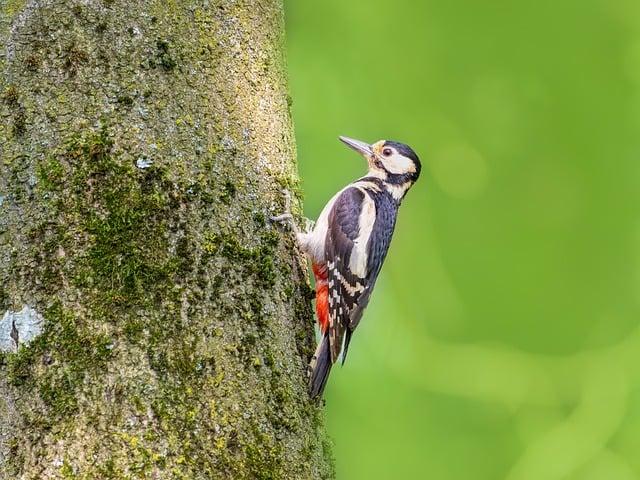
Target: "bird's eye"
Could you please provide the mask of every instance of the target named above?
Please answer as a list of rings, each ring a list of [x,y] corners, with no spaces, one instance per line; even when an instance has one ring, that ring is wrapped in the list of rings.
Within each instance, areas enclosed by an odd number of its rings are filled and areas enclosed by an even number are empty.
[[[392,150],[389,148],[384,148],[382,154],[386,157],[390,156],[392,154]]]

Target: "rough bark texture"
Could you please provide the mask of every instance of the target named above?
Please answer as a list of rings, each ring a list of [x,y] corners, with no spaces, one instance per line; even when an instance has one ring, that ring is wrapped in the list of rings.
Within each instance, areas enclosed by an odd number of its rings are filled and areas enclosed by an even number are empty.
[[[0,315],[11,328],[8,351],[0,353],[0,479],[80,478],[85,479],[168,478],[301,479],[333,476],[318,406],[309,401],[305,388],[305,366],[314,346],[309,286],[290,234],[272,227],[265,218],[284,209],[282,189],[296,190],[295,156],[282,56],[283,14],[280,0],[0,0]],[[28,343],[19,334],[36,318],[40,334]]]

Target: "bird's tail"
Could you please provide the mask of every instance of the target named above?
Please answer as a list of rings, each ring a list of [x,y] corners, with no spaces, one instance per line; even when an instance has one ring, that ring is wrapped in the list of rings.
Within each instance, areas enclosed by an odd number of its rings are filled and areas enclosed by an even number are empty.
[[[309,391],[311,398],[316,398],[322,395],[324,389],[332,366],[329,336],[327,332],[319,344],[309,365],[310,376],[309,381]]]

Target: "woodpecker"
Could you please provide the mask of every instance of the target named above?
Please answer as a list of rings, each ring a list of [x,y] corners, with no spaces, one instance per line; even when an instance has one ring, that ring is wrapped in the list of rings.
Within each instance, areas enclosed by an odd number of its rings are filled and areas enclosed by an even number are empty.
[[[315,225],[306,231],[299,231],[290,212],[272,218],[273,221],[290,221],[300,248],[310,258],[315,279],[316,293],[316,314],[322,337],[309,366],[309,392],[312,399],[322,395],[331,369],[342,353],[342,363],[344,364],[352,335],[359,322],[366,307],[388,250],[394,230],[399,207],[405,195],[420,175],[421,165],[419,158],[409,146],[395,141],[383,140],[371,144],[341,136],[340,140],[363,156],[368,162],[368,173],[345,187],[333,196],[323,209]]]

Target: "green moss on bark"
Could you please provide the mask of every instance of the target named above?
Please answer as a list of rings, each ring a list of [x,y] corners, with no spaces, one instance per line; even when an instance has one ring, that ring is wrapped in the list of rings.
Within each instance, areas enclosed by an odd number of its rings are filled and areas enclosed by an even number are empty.
[[[26,3],[26,0],[6,0],[4,8],[4,14],[10,18],[15,16],[19,12],[23,9]]]
[[[0,127],[0,193],[5,194],[0,236],[0,247],[0,281],[3,305],[29,304],[46,318],[43,335],[0,360],[0,372],[9,384],[0,384],[0,394],[15,399],[9,441],[0,447],[0,478],[218,478],[327,478],[333,475],[319,409],[306,395],[305,367],[314,345],[308,283],[291,236],[274,228],[265,218],[283,209],[282,188],[297,191],[293,143],[281,58],[282,4],[269,0],[254,2],[139,2],[135,9],[126,1],[80,3],[69,0],[48,5],[20,5],[0,27],[0,37],[11,53],[0,66],[0,115],[10,122]]]
[[[171,225],[178,222],[177,214],[183,193],[167,178],[166,171],[161,167],[152,166],[143,170],[138,169],[128,160],[113,154],[113,140],[108,136],[107,127],[95,132],[83,132],[66,140],[61,148],[38,166],[40,192],[57,212],[64,212],[64,226],[87,234],[87,250],[74,269],[72,280],[78,287],[93,289],[98,293],[96,301],[105,316],[116,315],[120,309],[146,305],[162,293],[166,293],[167,284],[174,281],[174,276],[181,271],[185,273],[190,267],[189,249],[183,248],[179,257],[170,254],[167,232]],[[59,240],[62,247],[71,247],[77,240],[64,235]]]
[[[54,303],[45,313],[47,321],[44,332],[30,345],[21,347],[17,353],[8,356],[7,371],[7,379],[11,385],[40,396],[47,415],[27,419],[31,422],[36,422],[40,428],[43,426],[50,427],[64,418],[76,413],[78,407],[76,393],[88,372],[102,370],[111,358],[112,340],[109,336],[91,331],[71,312],[64,310],[59,303]],[[51,368],[38,368],[42,366]]]

